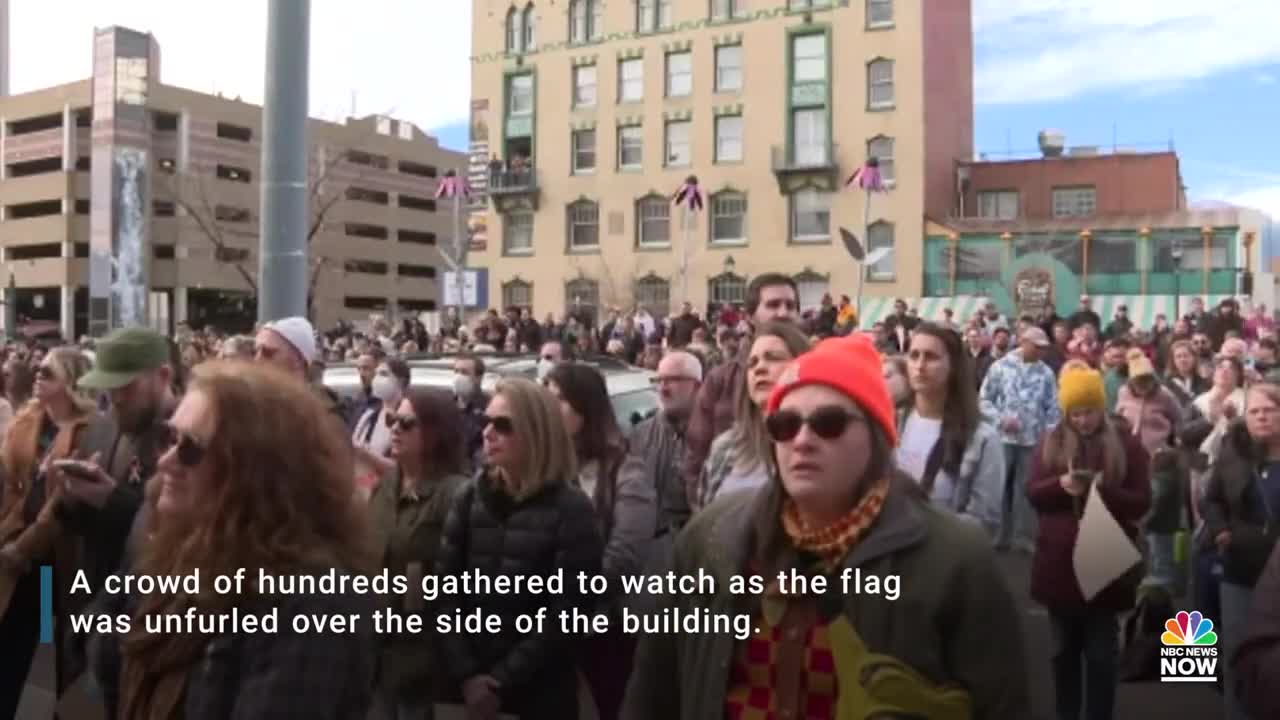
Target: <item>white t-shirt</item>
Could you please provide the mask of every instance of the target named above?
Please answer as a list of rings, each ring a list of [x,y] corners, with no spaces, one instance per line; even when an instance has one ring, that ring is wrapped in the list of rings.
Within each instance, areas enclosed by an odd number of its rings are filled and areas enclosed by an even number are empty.
[[[895,452],[896,465],[919,483],[923,478],[929,455],[941,435],[942,420],[922,418],[913,410],[908,417],[900,437],[899,446]]]
[[[353,444],[366,450],[372,455],[382,458],[387,457],[390,449],[391,437],[391,430],[387,425],[385,408],[380,408],[367,410],[358,421],[352,436]]]

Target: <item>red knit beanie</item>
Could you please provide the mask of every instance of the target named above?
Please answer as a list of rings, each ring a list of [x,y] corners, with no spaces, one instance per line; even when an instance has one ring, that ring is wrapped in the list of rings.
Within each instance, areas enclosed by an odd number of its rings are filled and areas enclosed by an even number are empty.
[[[880,425],[891,447],[896,447],[898,438],[894,403],[884,380],[881,357],[870,338],[866,334],[857,333],[847,336],[826,339],[798,358],[787,368],[772,392],[767,407],[767,412],[771,414],[778,409],[784,397],[792,390],[809,385],[825,385],[845,394],[862,409],[870,420]]]

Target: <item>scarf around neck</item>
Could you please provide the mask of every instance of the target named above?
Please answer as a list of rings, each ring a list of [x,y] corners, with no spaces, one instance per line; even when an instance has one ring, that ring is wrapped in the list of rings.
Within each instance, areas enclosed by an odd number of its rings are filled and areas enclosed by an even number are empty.
[[[849,552],[870,528],[878,517],[889,489],[889,481],[885,478],[876,483],[850,511],[830,525],[816,529],[805,528],[801,521],[795,502],[789,498],[784,502],[781,519],[783,529],[796,549],[817,556],[824,570],[829,572],[840,566]]]

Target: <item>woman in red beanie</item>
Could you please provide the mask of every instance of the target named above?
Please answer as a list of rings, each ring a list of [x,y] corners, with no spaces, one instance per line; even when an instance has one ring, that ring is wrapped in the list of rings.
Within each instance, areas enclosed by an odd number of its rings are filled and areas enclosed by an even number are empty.
[[[674,573],[726,579],[739,575],[758,581],[756,593],[735,593],[725,581],[709,592],[659,596],[661,614],[723,614],[750,617],[751,633],[647,633],[640,642],[622,716],[628,720],[730,718],[928,717],[932,720],[1030,718],[1024,646],[1018,623],[989,621],[1018,615],[984,531],[932,506],[914,483],[893,468],[893,449],[897,441],[893,404],[882,376],[881,359],[870,339],[857,335],[826,340],[788,366],[769,398],[766,425],[774,444],[775,466],[762,492],[729,495],[697,515],[678,538],[674,553]],[[805,588],[796,587],[793,576],[806,577]]]

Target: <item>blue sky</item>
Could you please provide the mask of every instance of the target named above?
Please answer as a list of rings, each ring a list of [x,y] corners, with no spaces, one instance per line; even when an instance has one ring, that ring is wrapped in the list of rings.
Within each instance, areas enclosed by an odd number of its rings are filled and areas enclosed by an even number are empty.
[[[1280,1],[1272,0],[1004,0],[973,0],[975,33],[976,151],[992,153],[1037,151],[1037,132],[1049,128],[1064,131],[1068,145],[1128,146],[1154,150],[1173,141],[1191,201],[1232,201],[1257,207],[1280,218],[1280,145],[1274,130],[1280,117],[1280,44],[1273,33],[1280,24]],[[437,128],[435,132],[448,147],[466,149],[467,125],[463,122]]]

